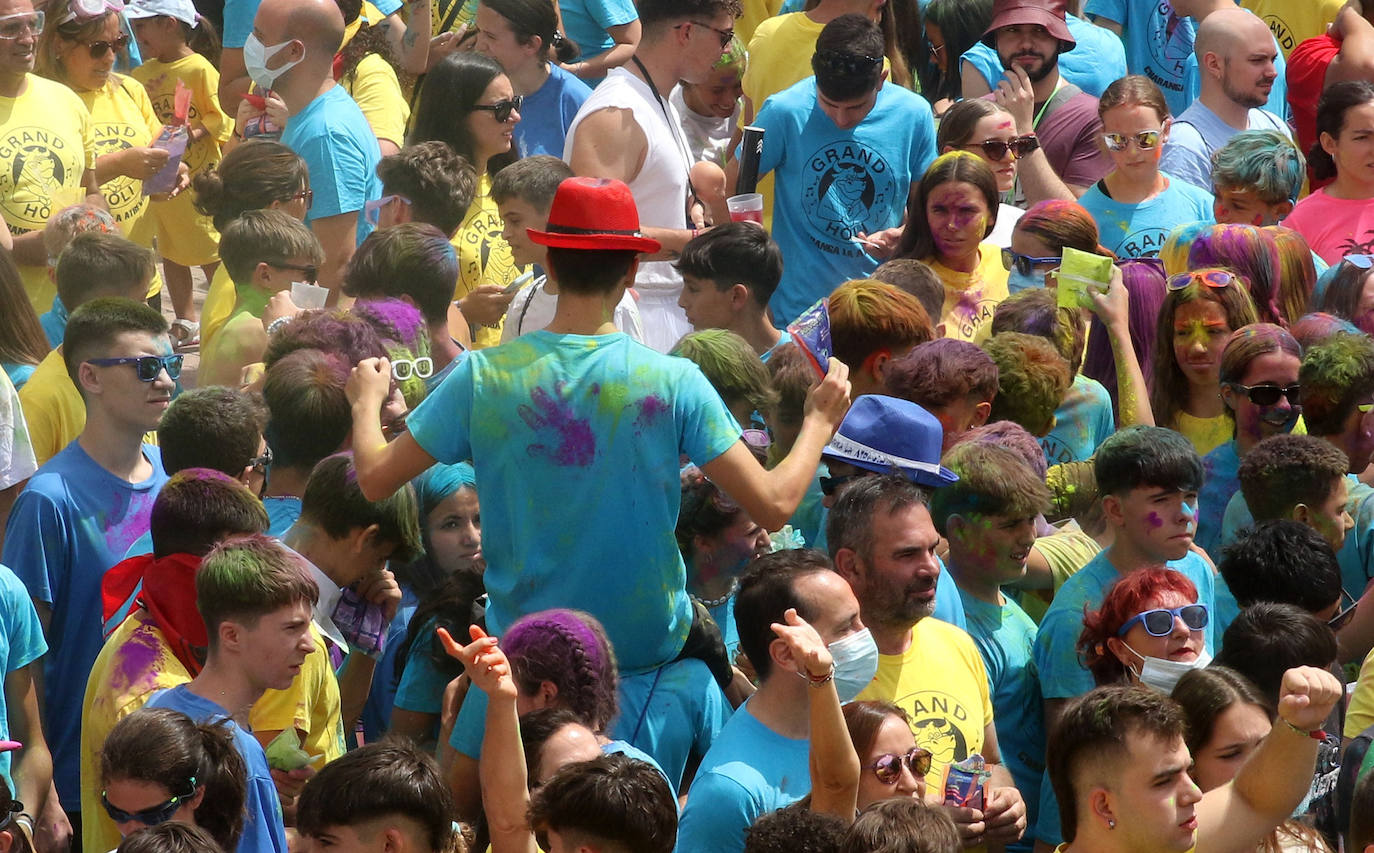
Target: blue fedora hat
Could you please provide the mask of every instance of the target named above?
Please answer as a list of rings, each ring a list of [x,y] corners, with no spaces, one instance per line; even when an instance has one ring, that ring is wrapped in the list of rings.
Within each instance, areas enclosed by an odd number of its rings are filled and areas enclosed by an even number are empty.
[[[939,421],[919,404],[890,396],[871,394],[856,398],[837,431],[821,456],[880,473],[899,473],[919,484],[931,487],[941,487],[957,481],[959,476],[940,464],[943,430]]]

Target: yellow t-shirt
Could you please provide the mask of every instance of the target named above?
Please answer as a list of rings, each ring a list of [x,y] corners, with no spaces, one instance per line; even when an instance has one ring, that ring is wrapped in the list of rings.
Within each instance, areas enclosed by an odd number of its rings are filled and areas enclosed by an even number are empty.
[[[192,92],[187,121],[191,127],[204,127],[210,134],[187,148],[182,158],[193,178],[219,162],[222,144],[228,140],[233,128],[233,121],[221,108],[217,99],[219,73],[204,56],[194,54],[168,63],[150,58],[130,74],[145,87],[159,122],[169,124],[174,116],[174,98],[178,80]],[[193,206],[194,192],[187,191],[168,201],[150,202],[150,213],[158,238],[159,254],[183,266],[194,266],[217,262],[219,236],[208,217],[198,213]]]
[[[210,347],[215,337],[227,322],[232,314],[236,299],[235,286],[222,263],[216,270],[210,283],[205,301],[202,307],[201,320],[201,340],[202,352]]]
[[[45,356],[19,394],[35,457],[40,467],[78,436],[84,427],[86,416],[84,403],[66,370],[62,355],[62,348],[58,347]]]
[[[82,182],[85,171],[95,165],[95,138],[90,113],[77,95],[62,84],[30,74],[25,78],[25,91],[16,98],[0,97],[0,212],[14,235],[42,230],[53,213],[85,199]],[[57,290],[48,276],[46,265],[20,266],[20,272],[31,303],[39,315],[50,309]]]
[[[83,820],[83,850],[112,850],[120,844],[120,834],[100,804],[99,753],[106,737],[120,719],[142,708],[156,692],[191,681],[191,675],[171,651],[161,633],[142,608],[137,608],[118,626],[105,643],[93,667],[83,702],[81,748],[81,797],[83,814],[96,818]],[[313,755],[324,755],[326,764],[344,753],[339,693],[321,635],[312,627],[312,635],[318,650],[307,658],[300,675],[286,691],[269,690],[254,705],[249,715],[253,731],[277,731],[293,726],[306,733],[302,749]]]
[[[881,655],[875,680],[857,698],[861,700],[875,699],[891,702],[907,712],[917,745],[930,751],[934,759],[926,779],[929,790],[939,789],[947,766],[982,751],[986,726],[993,723],[993,712],[984,662],[972,639],[962,630],[933,618],[924,618],[914,626],[909,648],[902,655]]]
[[[1037,550],[1049,565],[1053,581],[1052,590],[1023,590],[1017,597],[1022,609],[1038,624],[1043,617],[1053,596],[1068,578],[1081,569],[1102,550],[1100,545],[1080,528],[1076,521],[1071,520],[1053,534],[1037,538],[1033,547]]]
[[[734,31],[744,45],[748,47],[758,27],[765,21],[777,15],[782,6],[782,0],[742,0],[742,14],[736,19]]]
[[[378,54],[368,54],[359,61],[352,74],[345,76],[340,82],[354,99],[377,138],[391,142],[398,147],[404,146],[406,129],[410,115],[409,105],[403,93],[395,70]]]
[[[945,289],[945,298],[942,313],[946,337],[977,343],[981,343],[989,336],[992,316],[996,306],[1008,296],[1008,273],[1001,261],[1000,249],[992,244],[984,243],[980,245],[980,261],[972,272],[964,273],[950,269],[933,258],[924,260],[942,281]]]
[[[1293,49],[1304,40],[1324,34],[1343,5],[1343,0],[1306,0],[1302,3],[1291,0],[1240,0],[1240,5],[1262,19],[1270,29],[1278,43],[1282,55],[1286,60]]]
[[[501,235],[503,224],[496,204],[490,194],[490,176],[484,173],[480,178],[477,193],[465,219],[452,239],[459,261],[459,277],[454,294],[455,301],[465,296],[479,285],[507,286],[519,276],[521,269],[515,265],[508,245]],[[495,326],[478,328],[474,336],[474,347],[481,348],[500,344],[500,323]]]
[[[1362,663],[1356,685],[1352,694],[1345,718],[1343,737],[1354,738],[1374,724],[1374,651],[1370,651]]]
[[[1234,429],[1234,421],[1224,414],[1209,418],[1198,418],[1180,410],[1174,429],[1189,439],[1198,454],[1203,457],[1212,450],[1231,439]]]

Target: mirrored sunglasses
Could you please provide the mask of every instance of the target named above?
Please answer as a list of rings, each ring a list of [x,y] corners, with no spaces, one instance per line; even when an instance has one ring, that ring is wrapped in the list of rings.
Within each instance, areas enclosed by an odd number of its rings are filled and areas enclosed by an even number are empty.
[[[1142,150],[1150,150],[1155,148],[1159,145],[1163,129],[1141,131],[1133,134],[1107,133],[1101,134],[1105,146],[1112,151],[1125,151],[1132,140]]]
[[[1172,291],[1182,290],[1197,281],[1208,287],[1219,289],[1227,288],[1238,282],[1237,277],[1225,270],[1213,269],[1214,270],[1197,271],[1180,273],[1170,277],[1167,282],[1167,290]]]
[[[1349,263],[1358,268],[1367,270],[1374,266],[1374,255],[1366,254],[1352,254],[1343,257],[1343,261]]]
[[[135,365],[138,378],[145,382],[154,382],[164,370],[172,380],[178,379],[182,371],[183,355],[160,356],[117,357],[88,359],[87,363],[98,366],[109,366],[127,364]]]
[[[1125,635],[1137,623],[1143,624],[1148,634],[1157,637],[1165,637],[1172,633],[1175,618],[1180,618],[1189,630],[1194,631],[1205,628],[1209,620],[1208,607],[1202,604],[1190,604],[1175,608],[1156,608],[1137,614],[1123,624],[1116,634],[1120,637]]]
[[[879,756],[870,766],[877,779],[884,784],[893,785],[900,779],[902,766],[905,765],[915,778],[922,778],[927,774],[932,764],[932,753],[920,747],[914,747],[905,754],[888,753]]]

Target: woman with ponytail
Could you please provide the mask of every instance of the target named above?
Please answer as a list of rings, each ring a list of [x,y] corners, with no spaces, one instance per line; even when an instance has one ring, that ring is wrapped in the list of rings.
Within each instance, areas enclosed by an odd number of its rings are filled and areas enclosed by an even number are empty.
[[[543,153],[562,158],[566,133],[582,104],[591,93],[590,86],[561,66],[579,56],[579,48],[558,29],[558,16],[553,0],[483,0],[477,8],[475,49],[499,62],[510,81],[516,96],[523,97],[522,120],[514,127],[514,138],[521,158]]]
[[[1324,91],[1318,104],[1316,124],[1318,141],[1309,154],[1308,161],[1314,186],[1327,181],[1331,182],[1298,202],[1283,224],[1301,233],[1314,252],[1329,265],[1337,265],[1346,255],[1370,253],[1374,247],[1374,177],[1374,82],[1359,80],[1337,83]]]
[[[104,814],[86,815],[86,820],[112,821],[122,837],[145,827],[173,821],[200,827],[210,834],[225,852],[237,849],[243,827],[247,777],[246,765],[235,748],[230,731],[224,723],[197,724],[180,711],[146,707],[131,714],[115,725],[100,751],[100,781]]]

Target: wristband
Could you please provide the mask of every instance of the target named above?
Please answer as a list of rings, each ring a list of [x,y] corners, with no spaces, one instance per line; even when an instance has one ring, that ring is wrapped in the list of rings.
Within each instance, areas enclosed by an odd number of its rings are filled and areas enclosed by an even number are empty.
[[[1286,719],[1279,716],[1279,719],[1293,732],[1318,741],[1322,741],[1326,739],[1327,734],[1323,729],[1319,728],[1311,730],[1306,730],[1296,726]]]
[[[266,330],[269,337],[272,335],[293,318],[288,316],[283,316],[272,320],[268,325]]]
[[[818,677],[813,675],[804,668],[798,674],[807,681],[811,687],[821,687],[829,683],[833,680],[835,673],[835,667],[833,661],[828,672],[823,676]]]

